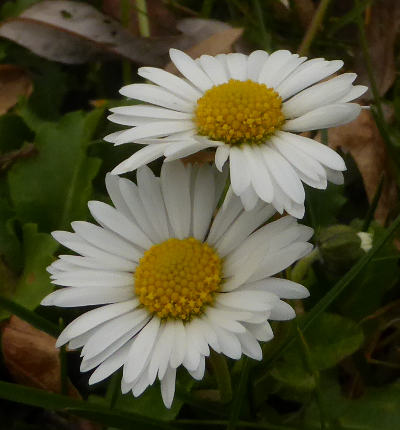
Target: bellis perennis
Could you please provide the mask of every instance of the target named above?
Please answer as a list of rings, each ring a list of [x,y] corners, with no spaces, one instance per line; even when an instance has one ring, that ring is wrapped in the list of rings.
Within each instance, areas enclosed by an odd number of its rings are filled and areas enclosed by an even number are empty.
[[[328,181],[339,184],[343,182],[342,172],[346,169],[343,159],[328,147],[298,133],[341,125],[356,119],[362,107],[350,102],[366,92],[366,87],[360,85],[352,86],[357,74],[347,73],[323,81],[344,66],[341,60],[329,61],[320,58],[309,60],[285,50],[276,51],[270,55],[263,51],[255,51],[248,56],[240,53],[222,54],[215,57],[204,55],[195,60],[179,50],[171,49],[170,54],[172,61],[183,77],[178,77],[161,69],[150,67],[140,67],[138,74],[153,84],[137,83],[123,87],[120,94],[146,103],[114,108],[109,118],[112,122],[131,127],[108,136],[104,139],[117,145],[133,142],[145,146],[116,167],[112,173],[121,174],[133,170],[162,156],[168,161],[178,159],[208,148],[215,148],[215,164],[220,171],[228,159],[233,192],[240,197],[247,210],[253,209],[259,199],[272,204],[280,213],[284,210],[295,217],[302,218],[304,214],[304,190],[302,182],[316,188],[325,189]]]
[[[215,211],[227,177],[209,166],[185,166],[179,161],[163,164],[160,178],[154,176],[148,167],[141,167],[137,173],[137,185],[126,179],[108,175],[106,185],[114,207],[98,201],[89,201],[89,208],[98,225],[86,222],[72,222],[73,232],[58,231],[53,233],[55,239],[78,255],[62,255],[48,268],[54,284],[62,287],[46,297],[41,304],[65,307],[98,306],[78,317],[67,326],[57,340],[58,347],[67,343],[70,349],[82,348],[81,372],[95,369],[89,380],[91,384],[101,381],[123,367],[122,392],[130,391],[137,397],[158,378],[161,382],[161,393],[166,406],[170,407],[174,396],[176,372],[181,365],[196,379],[201,379],[205,371],[205,360],[211,349],[237,360],[244,354],[259,361],[263,355],[258,341],[268,341],[274,336],[267,320],[286,320],[295,317],[293,309],[282,299],[300,299],[308,296],[308,291],[299,284],[274,276],[311,251],[312,245],[307,242],[313,232],[311,228],[297,224],[296,219],[289,216],[264,224],[276,212],[270,204],[259,201],[251,211],[244,211],[240,199],[229,191],[215,217]]]

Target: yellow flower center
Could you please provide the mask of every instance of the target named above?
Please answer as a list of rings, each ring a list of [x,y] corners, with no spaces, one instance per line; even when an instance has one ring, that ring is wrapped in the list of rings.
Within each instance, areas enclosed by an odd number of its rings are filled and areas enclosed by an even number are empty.
[[[145,307],[152,313],[156,314],[163,319],[169,318],[187,321],[192,317],[201,314],[206,306],[213,302],[215,293],[219,288],[221,281],[222,260],[208,244],[199,241],[192,236],[183,240],[172,238],[151,247],[140,260],[134,276],[135,280],[135,292],[141,303]]]
[[[213,140],[221,141],[231,145],[239,145],[243,143],[257,144],[262,143],[278,129],[283,125],[284,118],[281,108],[282,100],[278,93],[264,85],[250,80],[240,81],[232,79],[227,83],[210,88],[197,102],[197,107],[195,113],[195,121],[197,125],[199,134],[206,136]]]

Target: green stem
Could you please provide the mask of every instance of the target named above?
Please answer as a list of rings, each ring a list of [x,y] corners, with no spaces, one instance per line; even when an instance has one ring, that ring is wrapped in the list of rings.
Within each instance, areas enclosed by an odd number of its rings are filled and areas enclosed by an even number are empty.
[[[150,28],[148,16],[146,0],[136,0],[136,7],[138,16],[139,32],[142,37],[149,37],[150,35]]]
[[[265,26],[264,17],[262,9],[259,0],[253,0],[254,4],[255,14],[258,21],[258,25],[260,30],[261,36],[262,42],[263,40],[262,47],[268,52],[272,51],[271,40],[271,35],[267,30]]]
[[[302,56],[308,54],[311,45],[322,23],[328,6],[331,0],[321,0],[317,9],[314,15],[311,23],[307,30],[298,50],[298,54]]]
[[[234,430],[239,424],[239,419],[246,390],[250,369],[250,363],[248,358],[245,356],[242,360],[242,371],[240,377],[239,384],[237,389],[232,403],[228,426],[227,424],[226,430]]]
[[[366,232],[367,232],[373,218],[380,199],[382,192],[384,181],[384,175],[382,174],[378,185],[372,201],[370,205],[363,224],[361,231]]]
[[[225,356],[221,354],[218,354],[212,351],[210,357],[211,364],[213,368],[219,389],[221,402],[225,404],[230,402],[232,398],[232,389],[230,373],[227,364]]]

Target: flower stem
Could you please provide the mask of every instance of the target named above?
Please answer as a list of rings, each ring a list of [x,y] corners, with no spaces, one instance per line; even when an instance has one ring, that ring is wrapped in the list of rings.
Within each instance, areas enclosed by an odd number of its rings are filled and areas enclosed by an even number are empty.
[[[317,9],[302,41],[298,50],[298,54],[302,56],[303,55],[307,55],[309,51],[311,45],[322,23],[328,6],[331,0],[321,0]]]
[[[147,7],[146,0],[136,0],[136,7],[138,16],[139,32],[142,37],[149,37],[150,35],[150,28],[147,10]]]
[[[214,371],[220,393],[221,402],[226,403],[230,402],[232,398],[232,389],[230,373],[227,365],[226,358],[222,354],[218,354],[212,351],[210,355],[210,361]]]

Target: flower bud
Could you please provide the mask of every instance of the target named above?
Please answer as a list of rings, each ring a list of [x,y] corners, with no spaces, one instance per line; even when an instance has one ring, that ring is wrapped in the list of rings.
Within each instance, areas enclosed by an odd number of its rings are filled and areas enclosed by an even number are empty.
[[[319,248],[323,263],[327,270],[335,274],[341,274],[348,270],[364,253],[364,251],[361,246],[362,244],[362,240],[357,231],[350,227],[345,225],[334,225],[322,230],[319,236]]]

